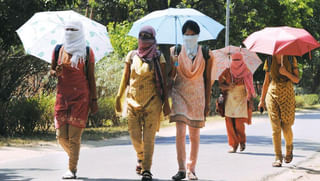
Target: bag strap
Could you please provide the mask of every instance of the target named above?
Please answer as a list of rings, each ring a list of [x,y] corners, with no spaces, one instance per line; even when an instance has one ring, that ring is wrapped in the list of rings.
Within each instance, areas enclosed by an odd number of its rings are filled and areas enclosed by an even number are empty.
[[[88,74],[89,70],[88,72],[89,68],[90,56],[90,47],[88,46],[86,46],[86,60],[85,61],[84,72],[88,80],[88,76],[90,76]]]
[[[206,62],[210,59],[209,51],[209,47],[204,45],[202,47],[202,53],[204,58]]]
[[[90,58],[90,47],[88,46],[86,46],[86,57],[84,69],[84,72],[88,80],[88,73]],[[54,54],[56,65],[58,65],[58,63],[59,53],[62,46],[62,44],[58,44],[58,46],[57,44],[54,50]]]
[[[55,62],[57,66],[58,64],[59,53],[62,46],[62,44],[58,44],[58,46],[57,44],[54,50],[54,52]]]

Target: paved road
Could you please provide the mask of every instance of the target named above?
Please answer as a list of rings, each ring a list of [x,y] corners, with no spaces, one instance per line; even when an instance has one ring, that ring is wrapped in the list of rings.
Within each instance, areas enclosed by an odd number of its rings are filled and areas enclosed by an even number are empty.
[[[226,132],[224,122],[210,122],[205,128],[201,130],[201,142],[198,162],[197,167],[197,174],[202,181],[239,181],[268,180],[270,175],[274,175],[296,167],[316,154],[320,149],[320,111],[313,111],[305,113],[297,113],[294,128],[294,158],[292,163],[288,164],[284,164],[282,168],[272,168],[271,164],[274,159],[270,125],[266,116],[255,117],[251,126],[247,126],[247,148],[244,152],[232,154],[227,153],[228,148]],[[78,176],[80,180],[104,181],[131,181],[141,179],[134,172],[136,159],[134,150],[127,137],[123,137],[116,139],[108,140],[94,144],[89,143],[81,151],[78,172]],[[49,181],[60,180],[61,175],[64,173],[67,165],[67,158],[64,152],[60,151],[29,158],[3,162],[0,161],[0,181],[19,180],[25,181],[34,180]],[[174,128],[166,128],[161,130],[157,137],[152,170],[155,180],[163,181],[170,180],[171,176],[176,173],[177,167],[175,145]],[[320,171],[316,171],[315,174],[320,174]]]

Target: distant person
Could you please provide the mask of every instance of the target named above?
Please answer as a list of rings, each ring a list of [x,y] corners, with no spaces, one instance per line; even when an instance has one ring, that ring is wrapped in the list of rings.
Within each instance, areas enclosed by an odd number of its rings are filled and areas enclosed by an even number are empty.
[[[128,109],[127,114],[128,120],[128,129],[130,134],[131,140],[137,154],[137,160],[136,173],[142,175],[142,181],[151,181],[152,179],[151,168],[154,149],[154,144],[156,132],[159,130],[161,112],[163,111],[164,115],[168,115],[170,112],[170,108],[167,93],[165,73],[165,64],[166,62],[164,57],[157,48],[156,41],[156,34],[154,29],[150,26],[145,26],[139,31],[138,45],[138,49],[129,52],[126,58],[124,71],[118,93],[116,99],[116,112],[123,112],[123,107],[121,100],[124,96],[127,100]],[[127,94],[125,94],[126,87],[128,90]]]
[[[183,37],[183,44],[179,53],[176,47],[171,47],[171,57],[173,64],[171,75],[173,77],[172,98],[172,112],[170,116],[170,122],[176,122],[176,139],[177,159],[179,168],[177,173],[171,178],[174,180],[181,180],[187,177],[190,180],[197,180],[198,178],[196,174],[196,164],[198,155],[200,140],[200,128],[205,127],[205,117],[209,115],[210,106],[211,88],[215,78],[214,68],[215,66],[214,57],[212,53],[209,49],[204,50],[202,46],[198,45],[198,41],[200,30],[199,25],[195,22],[191,20],[187,20],[182,27]],[[189,129],[189,136],[191,144],[190,156],[188,161],[186,164],[186,129],[187,125]],[[205,59],[206,55],[210,58]]]
[[[89,110],[93,113],[96,113],[98,109],[97,100],[95,79],[94,74],[95,64],[93,51],[90,48],[89,55],[87,53],[83,27],[81,21],[71,21],[66,23],[65,28],[65,39],[63,45],[57,45],[53,53],[50,74],[58,78],[56,99],[55,106],[55,123],[57,139],[68,155],[69,159],[69,170],[63,175],[63,179],[76,179],[77,167],[79,157],[81,138],[82,134],[87,122]],[[86,72],[85,61],[89,61]]]
[[[297,61],[295,57],[286,56],[282,55],[274,55],[271,59],[267,59],[264,65],[264,69],[266,72],[261,95],[260,101],[257,108],[265,109],[267,107],[269,118],[270,118],[273,132],[273,142],[275,154],[275,160],[272,164],[273,167],[281,167],[283,158],[281,148],[281,131],[285,139],[286,149],[286,154],[284,158],[285,163],[290,163],[293,158],[293,140],[292,125],[294,124],[295,116],[295,95],[293,85],[293,83],[298,83],[300,79],[299,78],[299,73]]]
[[[255,92],[253,85],[253,76],[244,61],[241,53],[236,53],[231,56],[232,58],[231,66],[224,71],[219,77],[219,86],[222,91],[226,92],[225,113],[226,126],[227,130],[228,137],[228,141],[231,148],[228,152],[231,153],[235,153],[240,145],[240,151],[244,151],[246,146],[246,140],[245,127],[244,123],[251,124],[252,110],[252,98],[256,97]]]

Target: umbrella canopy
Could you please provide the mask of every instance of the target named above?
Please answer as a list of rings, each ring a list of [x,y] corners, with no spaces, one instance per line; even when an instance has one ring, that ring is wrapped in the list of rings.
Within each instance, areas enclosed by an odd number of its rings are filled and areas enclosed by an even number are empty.
[[[198,23],[200,29],[200,33],[198,41],[201,41],[215,39],[219,33],[224,27],[224,26],[219,23],[211,18],[200,12],[194,9],[188,8],[181,8],[183,9],[175,8],[170,8],[168,9],[155,11],[140,19],[135,22],[134,23],[129,33],[128,34],[137,38],[141,27],[148,25],[153,27],[155,29],[157,42],[159,44],[183,44],[182,31],[182,27],[184,23],[188,20],[192,20]]]
[[[249,69],[252,73],[253,74],[262,62],[255,52],[250,51],[247,49],[234,46],[227,46],[227,47],[220,49],[214,50],[213,53],[215,59],[217,63],[217,74],[216,81],[225,69],[229,68],[231,64],[231,55],[240,51],[243,56],[243,59]]]
[[[278,54],[297,56],[301,56],[310,51],[316,48],[320,47],[320,45],[306,30],[299,28],[295,28],[285,26],[281,27],[269,27],[253,33],[246,38],[243,43],[248,49],[252,51],[271,55]]]
[[[88,18],[73,11],[69,10],[70,11],[63,11],[41,12],[35,14],[23,25],[16,31],[18,34],[23,44],[26,53],[37,57],[50,63],[51,63],[52,53],[56,45],[64,43],[64,26],[67,21],[72,20],[78,20],[82,22],[84,29],[85,37],[87,45],[91,47],[94,52],[95,56],[95,61],[97,62],[113,50],[108,35],[107,31],[105,26],[98,23]]]

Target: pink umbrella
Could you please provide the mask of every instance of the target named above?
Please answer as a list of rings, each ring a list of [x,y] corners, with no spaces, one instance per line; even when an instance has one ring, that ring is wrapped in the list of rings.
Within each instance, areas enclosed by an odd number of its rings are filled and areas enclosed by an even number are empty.
[[[268,27],[261,30],[253,33],[246,38],[242,43],[251,51],[272,55],[279,54],[297,56],[301,56],[310,51],[316,48],[320,47],[320,45],[306,30],[299,28],[295,28],[285,26],[281,27]]]
[[[244,60],[244,61],[251,72],[254,73],[255,71],[259,66],[262,62],[255,52],[252,52],[246,49],[247,48],[242,48],[234,46],[227,46],[227,47],[220,49],[214,50],[213,53],[214,57],[216,61],[217,67],[216,79],[217,81],[219,77],[226,68],[229,68],[232,60],[231,59],[231,55],[237,52],[241,52],[243,56]]]

